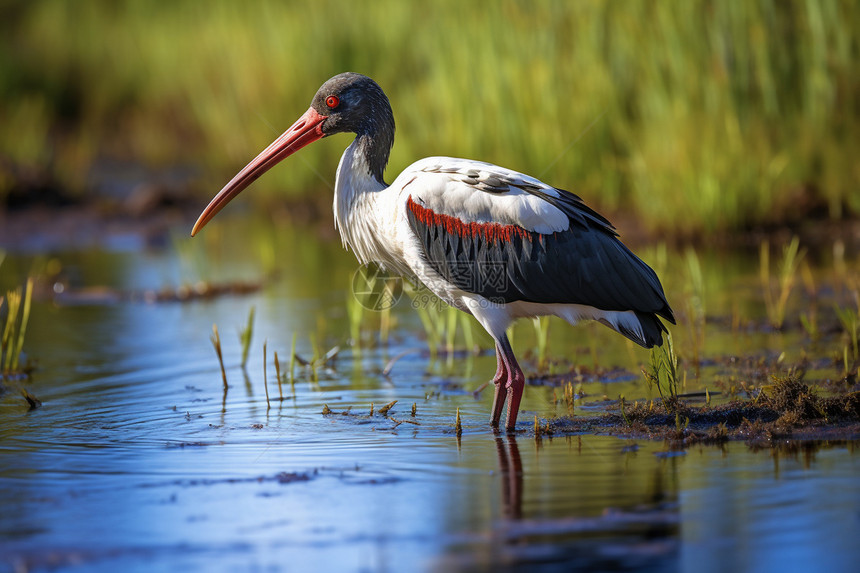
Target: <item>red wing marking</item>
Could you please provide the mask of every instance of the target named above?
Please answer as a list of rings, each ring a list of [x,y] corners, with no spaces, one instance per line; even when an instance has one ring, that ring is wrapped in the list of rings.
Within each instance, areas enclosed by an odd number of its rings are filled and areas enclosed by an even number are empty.
[[[506,225],[495,223],[464,222],[455,217],[443,214],[439,214],[414,202],[411,196],[407,199],[407,207],[416,217],[420,221],[428,226],[440,226],[448,233],[463,237],[468,236],[474,238],[480,236],[489,242],[512,241],[515,236],[519,236],[524,240],[532,239],[531,233],[522,227],[515,225]]]

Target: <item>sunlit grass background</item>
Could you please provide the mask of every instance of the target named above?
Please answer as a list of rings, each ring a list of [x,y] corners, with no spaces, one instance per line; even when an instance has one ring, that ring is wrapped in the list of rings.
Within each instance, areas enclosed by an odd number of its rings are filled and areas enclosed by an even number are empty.
[[[391,98],[399,131],[387,180],[418,157],[452,155],[487,160],[533,174],[552,184],[577,192],[601,210],[634,212],[647,230],[682,235],[721,232],[762,224],[795,223],[809,217],[841,218],[860,215],[860,14],[854,1],[490,2],[439,1],[421,5],[393,0],[369,3],[322,0],[311,2],[140,2],[43,0],[38,2],[1,2],[0,33],[0,199],[28,176],[79,194],[87,194],[92,166],[98,158],[122,159],[157,168],[179,164],[199,166],[202,179],[195,192],[208,196],[305,110],[318,86],[331,75],[351,69],[375,77]],[[271,201],[276,193],[295,198],[327,196],[346,135],[313,146],[263,178],[248,197]]]

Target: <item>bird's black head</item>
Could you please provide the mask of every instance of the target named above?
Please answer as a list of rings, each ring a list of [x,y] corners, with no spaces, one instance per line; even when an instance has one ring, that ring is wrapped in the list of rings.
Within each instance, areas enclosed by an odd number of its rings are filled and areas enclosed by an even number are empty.
[[[394,122],[393,115],[388,99],[377,83],[369,77],[351,72],[335,75],[321,86],[311,102],[311,106],[321,115],[327,117],[322,126],[322,131],[327,135],[344,132],[350,132],[359,135],[374,135],[386,126],[393,131]]]
[[[322,132],[326,136],[344,132],[355,133],[373,175],[380,181],[393,143],[395,127],[393,114],[388,98],[378,84],[369,77],[351,72],[346,72],[335,76],[324,83],[313,98],[311,106],[315,111],[326,118],[321,125]]]

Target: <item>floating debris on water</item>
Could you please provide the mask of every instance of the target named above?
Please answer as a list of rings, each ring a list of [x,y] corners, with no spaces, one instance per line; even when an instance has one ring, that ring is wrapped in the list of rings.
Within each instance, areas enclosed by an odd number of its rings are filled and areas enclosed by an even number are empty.
[[[22,394],[25,399],[29,405],[29,410],[34,410],[42,406],[42,402],[28,391],[26,389],[22,389]]]
[[[384,416],[388,416],[387,415],[389,411],[397,402],[397,400],[394,400],[379,409],[379,414]]]

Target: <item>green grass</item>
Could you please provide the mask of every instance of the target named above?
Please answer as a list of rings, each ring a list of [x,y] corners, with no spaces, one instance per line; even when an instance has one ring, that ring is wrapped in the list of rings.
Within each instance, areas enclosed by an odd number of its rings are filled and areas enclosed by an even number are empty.
[[[227,380],[220,337],[217,327],[217,324],[213,324],[212,328],[213,332],[210,338],[217,356],[222,377],[223,386],[225,393],[229,386]]]
[[[652,231],[692,234],[725,231],[752,224],[802,220],[808,213],[799,204],[839,217],[860,214],[859,138],[860,119],[860,17],[856,3],[845,0],[726,2],[519,2],[467,3],[450,0],[423,5],[387,0],[369,4],[342,1],[237,3],[225,0],[164,2],[46,0],[8,5],[0,22],[0,199],[27,173],[43,173],[84,193],[91,162],[102,154],[158,165],[199,164],[205,173],[198,192],[207,197],[305,110],[316,88],[331,75],[350,69],[376,78],[392,99],[398,128],[391,173],[421,157],[440,154],[480,158],[522,170],[580,194],[599,209],[634,210]],[[343,137],[315,145],[259,181],[249,196],[270,202],[273,191],[314,198],[332,185],[337,159],[348,141]]]
[[[684,305],[688,318],[689,338],[692,349],[692,360],[696,368],[696,375],[699,376],[701,359],[704,351],[707,314],[706,311],[705,282],[699,258],[696,252],[692,247],[685,250],[685,257],[688,279],[685,286],[685,294]]]
[[[248,321],[246,327],[238,330],[238,335],[241,348],[241,365],[243,369],[246,367],[253,334],[255,311],[255,307],[252,305],[249,312]]]
[[[6,292],[5,296],[0,295],[0,345],[0,379],[20,374],[24,370],[20,360],[30,314],[33,286],[33,279],[28,279],[25,288],[19,288]]]
[[[788,245],[784,246],[776,281],[771,277],[770,258],[770,246],[768,241],[763,241],[760,246],[760,276],[768,318],[772,326],[777,329],[783,329],[789,297],[797,280],[799,266],[806,253],[806,249],[801,249],[798,237],[794,236]],[[777,289],[773,288],[773,282],[777,282]]]
[[[452,361],[456,351],[463,350],[469,353],[479,353],[482,346],[482,341],[477,339],[473,328],[477,323],[473,317],[449,305],[437,297],[425,288],[416,288],[408,283],[403,291],[411,300],[411,306],[417,314],[423,326],[428,349],[432,360],[436,359],[440,351],[443,351],[448,362]],[[461,337],[462,346],[458,346],[457,342],[459,333],[463,333]]]
[[[649,387],[656,386],[664,406],[669,412],[677,409],[677,401],[679,382],[677,369],[678,365],[678,359],[675,353],[673,341],[671,334],[667,333],[663,345],[653,347],[650,352],[650,364],[642,370]]]
[[[844,308],[834,304],[834,309],[844,332],[847,342],[845,346],[846,350],[844,354],[849,355],[847,350],[850,344],[851,351],[850,355],[852,356],[854,361],[860,360],[860,303],[855,297],[855,302],[857,302],[857,308],[853,309],[849,307]]]
[[[537,364],[539,372],[545,372],[548,364],[547,351],[548,336],[550,319],[549,317],[539,317],[532,319],[535,333],[536,344]]]

